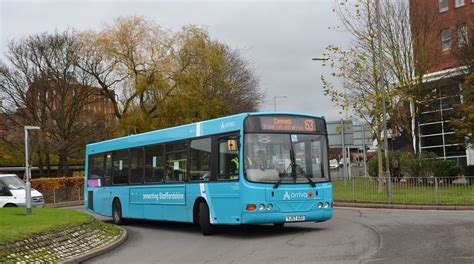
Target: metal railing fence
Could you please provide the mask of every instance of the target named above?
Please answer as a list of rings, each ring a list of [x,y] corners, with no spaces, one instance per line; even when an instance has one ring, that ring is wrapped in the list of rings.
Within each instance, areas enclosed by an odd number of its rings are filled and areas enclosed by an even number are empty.
[[[407,177],[399,178],[373,177],[361,176],[351,178],[346,180],[340,179],[333,180],[334,194],[334,201],[370,203],[416,204],[421,205],[474,205],[474,176],[458,177]],[[390,200],[387,191],[387,181],[391,179],[392,187],[392,195]]]

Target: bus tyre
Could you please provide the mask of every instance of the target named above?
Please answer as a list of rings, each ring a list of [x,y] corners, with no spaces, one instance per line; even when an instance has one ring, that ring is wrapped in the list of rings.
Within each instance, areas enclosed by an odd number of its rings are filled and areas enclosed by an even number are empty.
[[[123,218],[122,217],[121,204],[119,200],[117,199],[115,199],[113,203],[112,209],[112,213],[113,223],[117,225],[123,225],[125,222]]]
[[[206,202],[201,202],[199,205],[199,222],[201,229],[202,234],[205,235],[211,235],[216,233],[215,227],[210,223],[210,217],[209,208]]]
[[[9,204],[4,205],[4,207],[18,207],[14,204],[9,203]]]
[[[283,228],[285,223],[273,223],[274,227],[278,229],[279,229]]]

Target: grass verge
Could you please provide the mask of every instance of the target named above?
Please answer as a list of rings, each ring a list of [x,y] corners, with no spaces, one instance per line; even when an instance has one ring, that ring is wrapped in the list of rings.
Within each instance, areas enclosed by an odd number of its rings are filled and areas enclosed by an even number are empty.
[[[90,220],[92,216],[91,216],[86,213],[77,211],[54,208],[33,208],[33,212],[31,216],[26,216],[25,212],[26,208],[0,208],[0,244],[4,244],[10,242],[26,238],[32,235],[47,232],[52,232],[62,230],[70,226],[73,226]]]
[[[433,183],[412,181],[407,183],[394,182],[392,185],[392,203],[397,204],[430,205],[474,205],[474,185],[464,185],[440,184],[437,191]],[[345,184],[343,180],[333,181],[333,197],[335,201],[374,203],[388,203],[388,197],[386,188],[379,194],[377,183],[372,179],[368,177],[357,177],[348,180]]]

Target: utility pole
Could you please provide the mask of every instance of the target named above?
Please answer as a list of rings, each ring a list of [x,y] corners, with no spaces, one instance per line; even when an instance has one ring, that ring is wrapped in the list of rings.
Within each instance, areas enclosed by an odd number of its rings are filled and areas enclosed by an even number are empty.
[[[386,165],[385,176],[387,180],[387,189],[389,204],[392,200],[392,191],[390,170],[389,155],[388,143],[387,128],[386,113],[385,90],[385,77],[383,61],[382,33],[380,0],[375,0],[376,8],[377,39],[378,43],[378,53],[379,75],[379,83],[381,92],[382,108],[382,125],[384,141],[384,148],[385,161]]]
[[[39,130],[40,128],[41,127],[33,126],[25,126],[24,128],[25,140],[25,174],[26,182],[25,187],[26,207],[26,214],[27,216],[32,214],[31,195],[31,167],[29,164],[29,145],[28,134],[28,130]]]

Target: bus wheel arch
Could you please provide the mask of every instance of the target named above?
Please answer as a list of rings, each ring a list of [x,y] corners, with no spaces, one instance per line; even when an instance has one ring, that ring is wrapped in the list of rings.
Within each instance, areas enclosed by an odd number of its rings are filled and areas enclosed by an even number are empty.
[[[122,216],[122,210],[120,198],[116,197],[113,199],[112,208],[112,215],[113,223],[117,225],[121,225],[125,224],[125,221],[123,217]]]
[[[17,205],[12,203],[8,203],[3,206],[4,207],[17,207]]]

